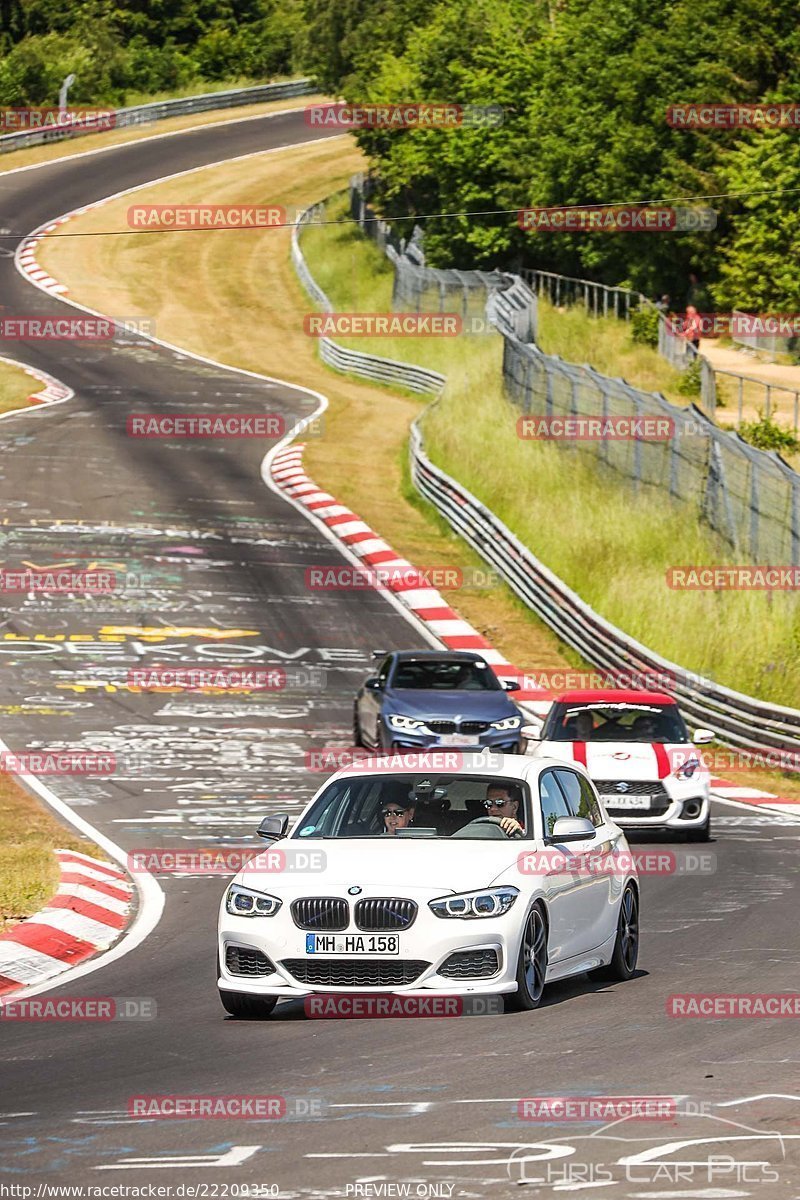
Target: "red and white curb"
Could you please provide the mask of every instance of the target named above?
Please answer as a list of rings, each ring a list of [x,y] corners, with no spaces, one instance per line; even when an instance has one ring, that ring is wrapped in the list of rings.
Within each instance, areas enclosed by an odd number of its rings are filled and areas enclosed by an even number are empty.
[[[499,678],[523,680],[526,673],[510,663],[481,635],[452,609],[436,589],[416,587],[412,578],[415,568],[354,513],[316,485],[305,472],[302,463],[304,444],[298,443],[286,446],[273,455],[269,464],[271,477],[278,488],[325,525],[338,540],[368,568],[379,568],[397,574],[397,580],[387,577],[386,588],[448,649],[478,651]],[[712,793],[716,798],[746,805],[763,806],[771,811],[800,816],[800,802],[781,798],[771,793],[738,786],[731,781],[715,778],[712,782]],[[513,696],[533,716],[541,721],[551,705],[551,698],[545,690],[522,686]]]
[[[57,892],[47,906],[0,936],[0,997],[47,981],[111,946],[124,930],[132,914],[133,887],[124,871],[115,866],[76,851],[56,850],[62,874]]]
[[[373,530],[354,513],[328,493],[319,489],[308,476],[302,466],[303,444],[294,444],[277,451],[270,464],[272,478],[278,487],[320,521],[367,567],[395,573],[397,578],[387,575],[386,587],[447,649],[477,651],[499,678],[521,681],[526,673],[512,664],[450,606],[436,588],[415,586],[414,566],[399,555]],[[514,694],[515,701],[522,702],[537,717],[542,717],[552,703],[542,689],[521,686]]]
[[[37,248],[43,235],[56,232],[69,218],[65,216],[59,218],[41,230],[38,236],[34,236],[23,242],[18,253],[18,262],[21,269],[30,279],[43,289],[53,294],[61,295],[67,292],[67,287],[59,282],[40,266],[37,259]]]

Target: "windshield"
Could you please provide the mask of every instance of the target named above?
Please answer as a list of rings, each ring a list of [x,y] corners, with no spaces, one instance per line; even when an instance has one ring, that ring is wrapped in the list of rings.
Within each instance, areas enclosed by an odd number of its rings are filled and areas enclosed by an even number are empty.
[[[687,729],[676,705],[617,703],[556,703],[549,713],[542,731],[542,739],[556,741],[682,743],[689,741]]]
[[[396,689],[480,691],[502,690],[500,682],[486,663],[465,661],[427,660],[410,661],[405,660],[397,662],[389,686]]]
[[[506,835],[495,821],[486,822],[485,818],[511,816],[522,825],[526,838],[531,827],[527,788],[520,782],[486,775],[472,776],[445,774],[402,774],[392,773],[351,776],[334,781],[322,793],[290,837],[295,838],[381,838],[390,836],[411,841],[418,838],[447,838],[504,839]]]

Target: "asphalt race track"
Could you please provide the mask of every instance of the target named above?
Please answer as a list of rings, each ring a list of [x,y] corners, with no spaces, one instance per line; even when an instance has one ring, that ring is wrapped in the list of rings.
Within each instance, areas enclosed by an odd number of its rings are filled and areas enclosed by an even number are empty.
[[[800,1194],[800,1043],[792,1020],[678,1020],[665,1016],[670,994],[798,991],[798,821],[716,804],[713,873],[643,879],[641,971],[629,984],[556,984],[535,1014],[453,1019],[311,1021],[292,1003],[261,1024],[225,1019],[215,988],[215,921],[223,879],[199,875],[164,877],[165,915],[143,946],[52,994],[153,998],[158,1016],[150,1021],[6,1023],[0,1029],[0,1179],[9,1185],[111,1185],[203,1185],[201,1196],[324,1196],[445,1196],[542,1195],[793,1197]],[[107,779],[57,778],[53,790],[123,849],[248,844],[263,812],[299,808],[322,779],[305,768],[307,750],[348,742],[353,691],[368,668],[371,650],[421,644],[421,635],[377,593],[308,592],[304,568],[341,562],[337,550],[260,479],[265,444],[256,440],[160,441],[126,437],[129,412],[271,412],[290,424],[313,411],[315,400],[291,388],[208,366],[159,346],[39,342],[8,350],[75,389],[71,402],[0,421],[0,559],[6,564],[97,560],[129,573],[132,585],[112,597],[11,598],[0,632],[0,735],[13,750],[60,746],[113,751],[120,769]],[[298,112],[129,145],[0,178],[0,226],[25,232],[104,195],[204,163],[317,137]],[[135,694],[116,686],[130,667],[223,662],[285,668],[288,687],[236,697]],[[678,1097],[677,1113],[666,1122],[535,1123],[517,1118],[518,1098],[562,1095]],[[135,1120],[126,1115],[132,1095],[245,1094],[283,1095],[288,1115],[273,1121]],[[32,288],[3,257],[0,270],[4,309],[16,315],[57,314],[62,303]]]

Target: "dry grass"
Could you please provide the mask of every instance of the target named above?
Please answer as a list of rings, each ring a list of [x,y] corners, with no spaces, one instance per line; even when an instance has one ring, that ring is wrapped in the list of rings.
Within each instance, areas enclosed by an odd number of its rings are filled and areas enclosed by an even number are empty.
[[[0,361],[0,414],[26,408],[33,407],[30,403],[28,398],[31,393],[41,390],[41,385],[23,370],[6,362]]]
[[[30,793],[9,776],[0,774],[0,887],[0,931],[16,920],[31,915],[42,907],[54,893],[59,879],[59,866],[53,852],[56,848],[73,849],[101,858],[105,857],[93,844],[81,838],[62,824]]]

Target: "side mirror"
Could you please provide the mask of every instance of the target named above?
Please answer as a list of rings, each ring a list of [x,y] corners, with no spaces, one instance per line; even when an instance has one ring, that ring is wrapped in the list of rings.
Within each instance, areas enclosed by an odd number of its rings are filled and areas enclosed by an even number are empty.
[[[289,824],[289,814],[282,813],[266,817],[262,820],[257,829],[257,835],[265,840],[274,841],[282,839],[285,835]]]
[[[591,821],[586,818],[560,817],[555,821],[552,834],[544,838],[546,843],[567,842],[590,839],[594,838],[597,832]]]
[[[365,682],[364,687],[371,691],[381,691],[383,687],[379,677],[370,677]]]
[[[512,679],[506,679],[502,681],[503,689],[508,692],[521,691],[519,681]]]
[[[530,725],[521,726],[520,733],[524,739],[532,741],[541,741],[541,727]]]
[[[715,731],[705,728],[698,728],[693,732],[692,741],[697,745],[707,744],[713,741],[716,736]]]

